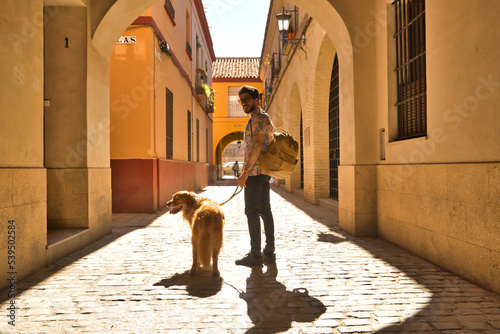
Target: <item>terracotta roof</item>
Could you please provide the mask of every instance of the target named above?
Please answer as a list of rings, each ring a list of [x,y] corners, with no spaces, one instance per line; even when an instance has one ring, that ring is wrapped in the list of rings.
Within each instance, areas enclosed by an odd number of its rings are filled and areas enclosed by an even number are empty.
[[[259,78],[259,74],[260,58],[217,58],[212,67],[213,71],[212,78]]]

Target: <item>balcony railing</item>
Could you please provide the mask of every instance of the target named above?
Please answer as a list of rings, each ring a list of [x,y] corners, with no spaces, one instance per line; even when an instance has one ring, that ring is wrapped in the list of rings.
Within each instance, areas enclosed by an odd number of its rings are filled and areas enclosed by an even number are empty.
[[[228,106],[228,117],[247,117],[246,113],[243,110],[242,106],[238,103],[230,103]]]
[[[173,20],[175,19],[175,9],[174,9],[172,4],[170,0],[165,0],[165,5],[168,11],[168,12]]]
[[[196,87],[200,86],[203,84],[207,84],[207,73],[205,69],[201,68],[197,68],[196,70],[196,74],[195,83]]]

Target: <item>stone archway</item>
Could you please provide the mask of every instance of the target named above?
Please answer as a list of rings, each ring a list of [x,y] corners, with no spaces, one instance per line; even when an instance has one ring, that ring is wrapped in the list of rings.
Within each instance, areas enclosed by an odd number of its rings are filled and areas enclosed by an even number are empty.
[[[308,171],[309,176],[312,186],[304,190],[307,197],[311,198],[315,204],[319,199],[328,197],[329,191],[328,177],[329,173],[328,146],[328,112],[331,69],[333,65],[336,49],[329,36],[325,35],[320,45],[316,63],[315,72],[313,78],[313,90],[310,97],[313,111],[309,116],[308,125],[310,128],[310,133],[312,145],[312,150],[309,154],[315,163],[308,168],[313,169]]]
[[[126,0],[109,0],[104,3],[99,5],[103,10],[95,16],[100,16],[98,23],[92,27],[92,41],[97,51],[109,61],[115,42],[121,34],[138,16],[158,2],[157,0],[146,0],[142,1]]]
[[[216,147],[216,152],[214,160],[217,167],[217,178],[218,178],[222,177],[221,172],[221,168],[218,166],[222,166],[223,154],[227,146],[233,142],[238,141],[243,141],[243,132],[233,132],[224,136],[218,143]]]
[[[339,185],[339,197],[347,200],[340,200],[339,206],[340,226],[354,235],[365,235],[373,233],[376,222],[376,215],[372,208],[360,208],[365,213],[362,217],[355,214],[360,210],[356,205],[358,196],[375,196],[374,189],[365,189],[361,192],[355,189],[356,178],[363,179],[372,175],[376,161],[374,143],[366,140],[369,136],[363,129],[363,124],[371,122],[375,116],[370,111],[370,105],[373,105],[373,98],[369,91],[375,77],[373,72],[366,71],[367,65],[373,63],[374,43],[363,45],[363,52],[354,52],[353,46],[356,39],[356,27],[364,27],[366,23],[373,19],[370,15],[370,4],[364,6],[364,12],[353,12],[350,6],[339,0],[289,0],[289,2],[303,9],[321,26],[337,51],[340,67],[339,72],[341,92],[340,106],[341,118],[340,130],[343,140],[341,144],[342,156],[339,171],[340,177],[355,182],[346,182]],[[117,37],[132,20],[156,2],[156,0],[148,0],[139,4],[131,0],[108,0],[91,9],[91,23],[92,45],[89,51],[87,94],[88,114],[94,118],[94,125],[109,117],[109,86],[108,81],[109,55]],[[109,154],[104,150],[95,150],[91,156],[97,164],[109,163]],[[319,197],[326,197],[320,188],[311,199],[315,202]],[[326,185],[324,193],[328,194]],[[364,78],[358,81],[354,78]]]
[[[371,23],[376,22],[374,3],[364,2],[360,10],[353,10],[354,5],[341,0],[316,1],[298,0],[289,0],[290,3],[296,5],[306,12],[322,27],[337,52],[339,64],[340,106],[340,136],[344,139],[340,144],[342,153],[339,169],[339,224],[341,228],[356,236],[376,235],[377,216],[376,211],[376,185],[372,180],[376,179],[377,143],[368,139],[376,137],[376,133],[366,125],[376,123],[376,115],[372,112],[375,101],[373,90],[375,83],[375,71],[372,65],[375,61],[375,42],[363,38],[363,29],[369,29]],[[315,204],[320,197],[328,197],[328,184],[319,180],[323,176],[315,166],[308,176],[317,188],[307,193],[305,188],[304,197]],[[316,93],[307,93],[307,112],[316,112],[310,97]],[[330,74],[331,64],[325,71]],[[311,154],[305,147],[305,155]],[[331,54],[331,63],[335,55]],[[308,114],[305,119],[310,122]],[[320,71],[319,67],[314,69]]]
[[[372,14],[374,7],[373,3],[364,2],[363,11],[352,11],[352,6],[341,0],[288,0],[291,4],[296,5],[308,13],[324,30],[337,51],[340,66],[339,73],[341,91],[340,108],[340,132],[343,139],[341,146],[342,155],[339,170],[339,177],[351,181],[339,184],[339,197],[347,199],[339,202],[340,226],[354,235],[370,235],[376,230],[376,214],[373,206],[358,208],[355,204],[359,202],[358,197],[376,196],[375,189],[368,188],[359,191],[353,186],[368,177],[373,177],[375,165],[377,161],[376,144],[367,140],[368,136],[364,125],[375,121],[374,114],[370,112],[374,97],[371,91],[375,78],[375,73],[369,65],[373,63],[375,51],[374,43],[368,43],[361,46],[355,43],[358,37],[357,30],[373,20]],[[112,46],[122,30],[137,16],[156,2],[156,0],[147,0],[141,3],[131,0],[104,0],[90,9],[91,17],[92,50],[89,51],[88,74],[88,100],[89,114],[98,121],[109,116],[108,61]],[[92,152],[97,164],[109,161],[109,155],[103,150]],[[318,196],[322,197],[323,193],[320,189]],[[362,211],[363,216],[355,214]],[[361,47],[363,52],[358,51]]]
[[[350,33],[345,22],[350,19],[354,19],[347,11],[347,6],[343,5],[337,0],[311,0],[287,0],[292,4],[296,5],[308,13],[323,29],[338,53],[339,61],[343,65],[340,69],[340,83],[343,97],[340,108],[343,114],[349,115],[349,118],[345,117],[346,121],[342,125],[343,130],[349,136],[351,145],[342,147],[344,154],[345,163],[355,163],[356,157],[356,150],[354,138],[356,133],[354,119],[355,112],[354,104],[355,84],[354,61],[353,44]]]

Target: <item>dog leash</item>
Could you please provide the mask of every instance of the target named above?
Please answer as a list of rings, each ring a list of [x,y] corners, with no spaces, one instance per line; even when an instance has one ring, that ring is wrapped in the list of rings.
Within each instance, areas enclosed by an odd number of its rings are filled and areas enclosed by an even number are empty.
[[[224,202],[219,204],[221,206],[228,202],[241,192],[243,189],[243,187],[241,187],[238,185],[237,185],[235,190],[234,192],[228,200]]]

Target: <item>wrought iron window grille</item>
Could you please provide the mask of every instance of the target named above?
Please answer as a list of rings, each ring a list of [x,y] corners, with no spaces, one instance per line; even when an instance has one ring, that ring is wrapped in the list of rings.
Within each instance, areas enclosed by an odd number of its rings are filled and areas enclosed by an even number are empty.
[[[395,71],[397,79],[397,101],[394,105],[397,107],[398,129],[398,140],[424,136],[427,134],[426,68],[425,23],[425,0],[395,0],[392,4],[395,10],[396,26],[396,30],[394,37],[396,44],[396,66]]]

